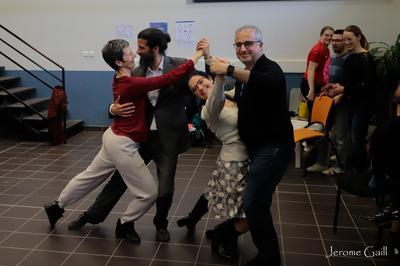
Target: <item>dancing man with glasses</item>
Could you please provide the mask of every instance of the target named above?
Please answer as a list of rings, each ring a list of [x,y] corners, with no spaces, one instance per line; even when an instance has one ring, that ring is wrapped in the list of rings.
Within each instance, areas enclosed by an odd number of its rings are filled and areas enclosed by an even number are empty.
[[[258,27],[247,25],[236,30],[234,47],[238,58],[245,66],[245,68],[236,67],[217,59],[213,60],[210,67],[211,73],[231,76],[236,80],[235,89],[235,96],[238,106],[238,129],[240,137],[248,151],[250,160],[249,171],[247,175],[247,185],[244,196],[244,209],[253,241],[258,250],[256,257],[249,261],[246,265],[280,265],[281,263],[278,240],[273,224],[270,208],[273,194],[289,163],[294,149],[293,131],[287,107],[286,96],[286,84],[284,75],[279,65],[265,56],[263,50],[262,34]]]

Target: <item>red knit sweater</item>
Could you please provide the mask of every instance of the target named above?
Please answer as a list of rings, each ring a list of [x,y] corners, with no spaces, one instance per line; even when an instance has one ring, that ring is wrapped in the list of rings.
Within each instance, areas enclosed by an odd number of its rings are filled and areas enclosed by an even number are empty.
[[[194,65],[192,60],[188,60],[173,70],[161,76],[149,78],[141,77],[130,77],[126,76],[119,78],[113,78],[113,93],[114,101],[119,95],[121,104],[129,102],[132,102],[135,107],[135,111],[132,116],[124,118],[125,117],[118,117],[114,119],[111,126],[112,130],[116,135],[120,135],[128,137],[137,142],[144,142],[147,138],[147,127],[145,111],[147,92],[152,90],[171,85],[194,69]]]

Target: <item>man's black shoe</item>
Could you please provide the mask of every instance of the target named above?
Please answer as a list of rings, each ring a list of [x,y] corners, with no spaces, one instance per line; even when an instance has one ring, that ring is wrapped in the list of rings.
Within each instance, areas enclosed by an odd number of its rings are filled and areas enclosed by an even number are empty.
[[[78,230],[82,228],[88,221],[87,217],[86,212],[85,212],[80,215],[79,216],[78,218],[74,220],[70,223],[69,222],[68,229],[71,230]]]
[[[268,259],[265,257],[259,254],[258,255],[249,261],[247,262],[246,266],[280,266],[281,264],[280,256],[272,259]]]
[[[54,228],[58,220],[62,217],[65,210],[59,206],[58,201],[54,200],[44,205],[44,208],[46,212],[50,225],[51,228]]]
[[[157,229],[156,236],[156,241],[161,242],[168,242],[170,239],[170,234],[168,230],[167,229],[159,228],[161,229]]]
[[[361,216],[359,217],[370,222],[380,225],[388,223],[394,220],[400,220],[400,211],[398,210],[393,211],[389,208],[384,208],[384,209],[373,216]]]
[[[237,258],[238,254],[238,249],[237,240],[239,235],[234,228],[234,224],[233,220],[228,220],[216,226],[214,230],[212,230],[211,245],[212,251],[221,256],[229,260],[233,260]],[[206,232],[206,236],[211,234]]]
[[[115,231],[115,234],[117,238],[123,238],[127,241],[133,243],[140,243],[140,237],[135,230],[134,226],[134,222],[127,222],[123,224],[121,224],[121,220],[119,219],[118,219]]]
[[[206,230],[205,235],[206,233],[206,238],[210,240],[213,239],[213,238],[215,234],[215,229],[209,229],[211,230]]]

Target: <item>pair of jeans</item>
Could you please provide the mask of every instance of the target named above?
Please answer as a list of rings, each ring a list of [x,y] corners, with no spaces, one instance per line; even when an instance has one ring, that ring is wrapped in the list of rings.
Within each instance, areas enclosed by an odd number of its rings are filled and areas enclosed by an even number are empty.
[[[295,148],[291,145],[268,145],[254,150],[249,150],[250,164],[247,176],[247,184],[244,197],[244,209],[253,241],[258,250],[259,255],[269,260],[280,261],[279,246],[278,239],[273,224],[272,216],[270,210],[272,200],[272,196],[276,188],[287,168]]]
[[[349,152],[349,142],[350,144],[348,125],[348,103],[345,99],[340,103],[335,105],[332,110],[333,114],[333,137],[340,160],[343,163],[348,156]],[[329,164],[329,156],[330,152],[329,141],[326,139],[319,144],[317,151],[317,157],[316,161],[323,166],[327,167]],[[330,128],[327,129],[330,130]]]

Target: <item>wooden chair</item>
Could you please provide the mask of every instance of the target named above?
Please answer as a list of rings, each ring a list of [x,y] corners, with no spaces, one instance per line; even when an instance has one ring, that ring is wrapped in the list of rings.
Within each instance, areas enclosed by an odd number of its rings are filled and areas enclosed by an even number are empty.
[[[294,130],[294,140],[297,145],[304,141],[314,140],[316,141],[311,150],[309,154],[312,154],[312,151],[316,149],[321,142],[327,140],[330,144],[337,158],[338,163],[341,168],[342,164],[338,155],[337,150],[333,142],[329,137],[329,133],[326,129],[328,118],[333,105],[333,99],[327,96],[319,96],[315,97],[311,114],[310,122],[306,127],[297,129]],[[308,158],[306,158],[306,163],[304,164],[304,168],[302,177],[305,178],[307,170],[307,164]],[[313,125],[320,125],[320,128],[314,128]]]

